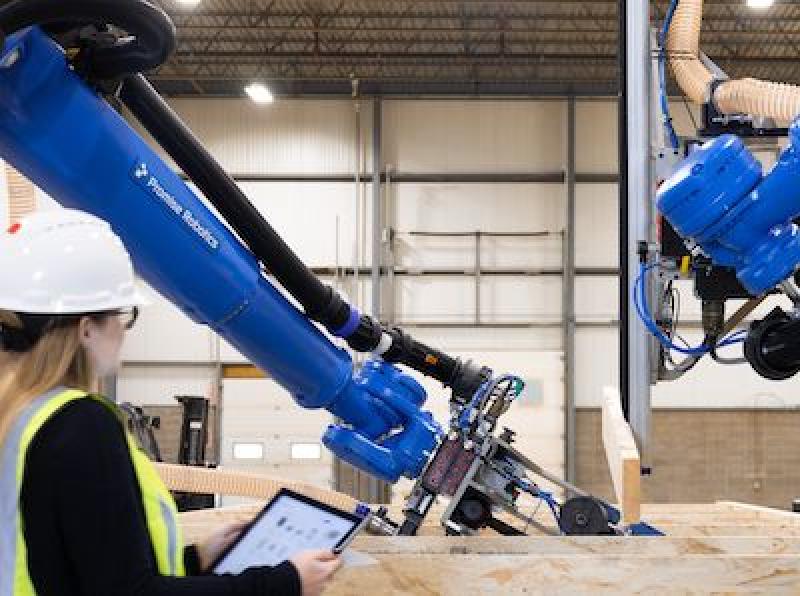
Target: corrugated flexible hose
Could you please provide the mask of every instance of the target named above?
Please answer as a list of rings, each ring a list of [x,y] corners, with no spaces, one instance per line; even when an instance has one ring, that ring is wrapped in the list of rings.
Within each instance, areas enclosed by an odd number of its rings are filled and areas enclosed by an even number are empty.
[[[687,96],[696,103],[705,103],[709,99],[714,76],[699,58],[699,43],[703,10],[703,0],[680,0],[673,17],[667,42],[669,60],[679,86]],[[742,113],[784,121],[790,121],[800,113],[800,87],[793,85],[747,78],[720,83],[713,92],[713,103],[721,113]]]

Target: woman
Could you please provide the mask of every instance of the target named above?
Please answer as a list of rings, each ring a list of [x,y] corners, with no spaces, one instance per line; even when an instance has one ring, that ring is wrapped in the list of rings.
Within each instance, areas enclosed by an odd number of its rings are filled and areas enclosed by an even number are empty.
[[[226,527],[204,544],[182,548],[174,503],[152,466],[126,433],[117,407],[110,401],[94,394],[99,379],[117,372],[125,329],[132,328],[143,300],[135,287],[131,261],[121,241],[104,221],[78,211],[60,210],[35,214],[0,237],[0,491],[0,596],[61,595],[123,596],[130,595],[318,595],[341,562],[328,551],[308,551],[276,567],[253,568],[237,576],[203,575],[212,561],[239,534],[241,527]]]

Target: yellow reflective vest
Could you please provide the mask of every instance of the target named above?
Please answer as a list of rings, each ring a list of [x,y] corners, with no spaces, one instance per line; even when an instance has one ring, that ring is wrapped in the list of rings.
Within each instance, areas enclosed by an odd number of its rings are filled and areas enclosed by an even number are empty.
[[[148,531],[159,571],[164,576],[184,576],[183,543],[177,521],[177,510],[173,499],[148,458],[125,427],[122,415],[117,406],[104,397],[88,394],[84,391],[58,388],[34,400],[18,416],[0,449],[0,596],[35,596],[36,592],[28,572],[26,546],[23,533],[20,506],[20,497],[27,451],[35,435],[48,420],[69,403],[79,399],[93,399],[100,402],[119,418],[125,432],[131,459],[141,492]]]

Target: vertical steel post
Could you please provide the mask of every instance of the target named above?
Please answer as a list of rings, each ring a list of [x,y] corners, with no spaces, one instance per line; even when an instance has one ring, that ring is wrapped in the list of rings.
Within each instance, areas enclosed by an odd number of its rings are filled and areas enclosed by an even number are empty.
[[[382,153],[382,102],[380,97],[376,97],[373,101],[372,150],[373,169],[372,182],[372,218],[371,235],[372,257],[371,277],[372,293],[372,315],[377,320],[382,320],[381,313],[383,234],[383,221],[381,173],[383,164]],[[371,503],[388,502],[390,494],[390,485],[370,476],[368,498]]]
[[[620,271],[619,286],[619,381],[621,405],[625,419],[629,418],[629,372],[630,367],[629,350],[629,298],[628,289],[629,285],[628,268],[629,243],[628,232],[628,140],[627,136],[628,116],[628,48],[627,37],[628,5],[627,0],[619,0],[618,5],[619,68],[618,93],[618,142],[619,146],[618,159],[619,178],[618,183],[619,205],[619,267]]]
[[[566,215],[562,250],[564,263],[562,280],[563,294],[562,314],[564,325],[564,336],[563,341],[564,359],[565,429],[565,477],[568,483],[576,483],[576,447],[575,372],[575,334],[576,330],[575,291],[576,265],[575,261],[576,197],[576,178],[575,113],[576,103],[574,97],[569,97],[567,104],[567,148],[566,171]]]
[[[627,137],[627,258],[624,265],[627,270],[627,278],[624,287],[626,305],[630,303],[634,281],[638,274],[639,263],[636,248],[637,241],[649,241],[651,228],[652,178],[651,131],[651,41],[649,17],[650,5],[646,2],[628,3],[626,16],[627,74],[626,80],[627,114],[626,128],[619,132]],[[648,338],[645,329],[637,321],[632,310],[627,308],[628,360],[628,418],[640,448],[644,453],[648,441],[650,422],[650,358]]]
[[[377,320],[381,320],[381,297],[382,287],[381,280],[383,225],[381,172],[382,168],[382,106],[380,97],[376,97],[373,102],[372,151],[373,166],[372,187],[372,266],[371,271],[372,293],[372,316]]]
[[[474,322],[477,327],[481,324],[481,311],[482,307],[481,302],[481,292],[482,260],[482,234],[480,230],[475,231],[475,258],[474,256],[475,270],[474,288],[475,294],[475,307]]]

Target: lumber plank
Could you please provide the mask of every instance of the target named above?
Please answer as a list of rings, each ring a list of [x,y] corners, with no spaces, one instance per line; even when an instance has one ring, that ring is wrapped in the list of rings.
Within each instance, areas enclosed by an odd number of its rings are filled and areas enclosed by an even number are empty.
[[[800,528],[793,518],[774,517],[771,509],[765,511],[714,504],[678,507],[674,513],[662,506],[642,508],[656,513],[653,518],[672,521],[666,537],[504,537],[493,535],[470,537],[423,536],[411,537],[391,537],[359,536],[352,547],[376,560],[375,566],[345,568],[338,573],[325,595],[363,594],[378,585],[382,594],[440,594],[445,595],[631,593],[737,593],[800,594]],[[201,539],[228,522],[251,518],[262,505],[254,504],[222,509],[190,512],[179,515],[188,542]],[[426,526],[422,530],[442,532],[440,527]]]
[[[463,555],[441,554],[407,555],[374,555],[379,564],[364,567],[346,568],[339,572],[326,592],[327,596],[364,594],[368,586],[380,587],[381,594],[404,595],[455,595],[462,596],[492,594],[593,594],[648,593],[660,594],[758,591],[771,594],[792,594],[800,590],[800,557],[793,555],[768,555],[756,557],[733,555],[697,555],[674,558],[660,556],[604,555],[581,556],[571,555]]]
[[[257,474],[224,469],[214,469],[162,463],[153,463],[156,469],[168,489],[175,491],[216,494],[231,496],[249,497],[265,501],[270,499],[282,488],[287,488],[314,498],[330,505],[350,510],[355,508],[357,501],[348,495],[307,483],[278,478],[273,478]]]
[[[618,391],[607,386],[604,390],[602,410],[602,439],[616,497],[621,506],[623,524],[639,523],[641,516],[640,504],[641,500],[641,466],[639,454],[632,432],[622,413]]]
[[[795,517],[772,517],[770,509],[764,512],[743,510],[744,514],[731,510],[720,512],[714,508],[706,513],[669,514],[663,513],[644,516],[645,520],[672,537],[746,536],[753,537],[763,537],[782,536],[791,537],[800,535],[800,524]],[[213,528],[229,523],[249,520],[262,508],[263,501],[257,503],[227,508],[197,511],[181,514],[181,519],[185,535],[193,541],[207,536]],[[440,511],[433,509],[421,528],[419,535],[428,538],[443,536],[443,531],[439,522]],[[546,514],[540,511],[533,518],[546,523],[550,521]],[[481,539],[497,537],[492,531],[486,531]],[[399,511],[392,511],[392,519],[400,520]],[[501,518],[512,521],[501,514]]]
[[[731,507],[736,512],[741,513],[745,513],[756,516],[760,519],[769,519],[780,520],[781,522],[792,521],[796,521],[800,520],[800,514],[789,511],[776,509],[757,505],[732,501],[722,501],[718,503]]]
[[[369,554],[394,554],[419,555],[430,554],[473,555],[486,554],[615,555],[640,555],[673,557],[689,555],[720,555],[787,554],[800,555],[800,537],[700,537],[696,538],[656,537],[589,537],[585,536],[563,537],[389,537],[360,536],[354,543],[353,548]]]
[[[772,537],[776,536],[793,537],[800,537],[800,528],[795,525],[766,525],[759,523],[753,524],[715,525],[676,526],[669,528],[668,535],[676,537],[728,536],[757,536]]]

